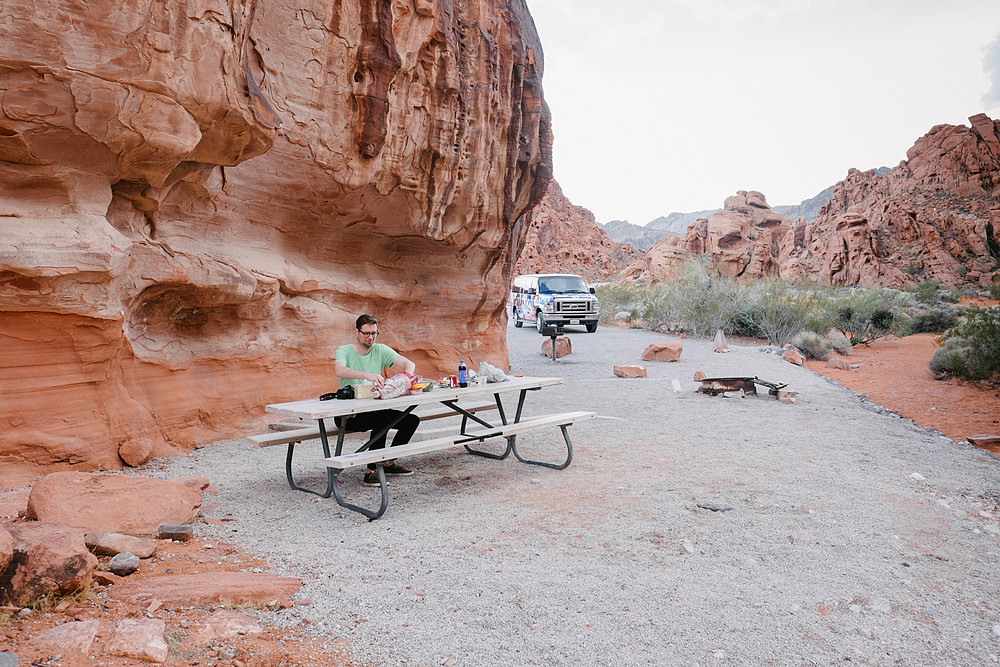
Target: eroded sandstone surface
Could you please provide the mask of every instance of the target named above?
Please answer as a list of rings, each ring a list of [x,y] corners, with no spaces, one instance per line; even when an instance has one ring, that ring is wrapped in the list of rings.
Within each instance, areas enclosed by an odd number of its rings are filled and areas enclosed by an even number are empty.
[[[755,191],[740,191],[725,200],[724,208],[707,218],[699,218],[689,226],[683,237],[667,236],[653,244],[643,259],[632,264],[625,272],[629,277],[656,281],[670,279],[689,257],[706,253],[724,277],[739,279],[779,275],[792,249],[793,224],[788,220],[773,212],[762,193]]]
[[[586,208],[572,204],[566,197],[557,182],[553,179],[541,201],[530,213],[530,225],[523,247],[518,254],[515,270],[516,274],[539,273],[572,273],[580,275],[590,282],[599,282],[611,280],[626,267],[643,259],[644,253],[628,244],[616,244],[605,231],[598,226],[593,213]]]
[[[784,219],[770,209],[762,193],[744,190],[725,200],[725,209],[691,224],[683,237],[664,237],[650,248],[643,261],[633,263],[625,274],[634,279],[664,280],[687,256],[708,253],[723,275],[741,280],[769,277],[804,279],[823,284],[911,288],[924,281],[935,281],[949,287],[966,286],[984,288],[1000,282],[1000,123],[980,114],[970,117],[970,126],[938,125],[914,143],[905,160],[888,172],[850,170],[846,178],[835,185],[833,196],[814,221]]]
[[[152,439],[154,456],[181,451],[195,444],[261,427],[265,403],[312,396],[335,387],[330,355],[348,336],[357,314],[378,313],[384,340],[417,362],[418,370],[434,378],[461,358],[506,366],[504,306],[513,257],[527,230],[522,215],[540,200],[551,174],[551,125],[541,89],[542,51],[524,1],[269,0],[182,2],[0,2],[0,257],[0,468],[5,478],[33,475],[40,469],[120,467],[119,446],[139,438]]]

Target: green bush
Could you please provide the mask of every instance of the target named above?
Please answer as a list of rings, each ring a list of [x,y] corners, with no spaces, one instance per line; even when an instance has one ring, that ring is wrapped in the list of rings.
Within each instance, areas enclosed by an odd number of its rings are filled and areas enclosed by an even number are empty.
[[[970,308],[963,322],[948,330],[942,337],[943,347],[934,354],[930,363],[931,370],[939,374],[944,374],[974,381],[985,381],[993,383],[1000,383],[1000,305],[989,308]]]
[[[959,377],[963,376],[966,365],[966,360],[969,350],[965,339],[952,338],[942,341],[942,347],[935,351],[929,363],[930,370],[939,377],[948,376]]]
[[[845,335],[836,329],[831,329],[826,335],[827,340],[829,341],[832,348],[841,356],[849,356],[852,351],[852,345]]]
[[[866,344],[895,333],[904,320],[903,313],[906,303],[906,297],[899,291],[886,288],[851,288],[832,298],[833,326],[846,336],[852,345]]]
[[[911,314],[906,328],[908,334],[925,333],[942,333],[954,326],[957,322],[962,309],[949,304],[938,304]]]
[[[631,283],[603,284],[595,288],[595,295],[599,299],[600,311],[600,321],[605,322],[613,322],[619,313],[627,313],[626,321],[630,324],[640,317],[645,305],[645,291],[642,286]]]
[[[658,283],[646,294],[646,306],[642,315],[651,329],[663,331],[685,331],[696,337],[712,337],[718,329],[729,331],[731,321],[739,311],[740,289],[734,282],[719,275],[706,256],[701,256],[685,263],[679,279]]]
[[[996,285],[990,286],[989,292],[989,296],[991,299],[1000,301],[1000,284]]]
[[[918,302],[926,304],[937,304],[940,300],[940,283],[935,281],[927,281],[919,284],[914,291],[914,296]]]
[[[744,305],[736,317],[732,321],[735,335],[749,335],[741,331],[754,332],[753,337],[766,338],[771,345],[782,345],[790,341],[792,337],[804,329],[810,320],[813,305],[808,294],[798,291],[786,282],[778,281],[770,281],[751,284],[744,289],[741,301]]]
[[[810,308],[809,317],[804,327],[805,330],[821,333],[835,329],[836,320],[834,306],[834,301],[838,293],[828,288],[819,288],[809,295]]]
[[[830,358],[832,347],[829,341],[821,335],[815,332],[809,331],[801,331],[791,339],[791,344],[798,348],[809,358],[820,360],[826,360]]]
[[[767,337],[753,309],[749,307],[743,307],[734,315],[730,322],[728,334],[736,336],[758,339],[766,339]]]

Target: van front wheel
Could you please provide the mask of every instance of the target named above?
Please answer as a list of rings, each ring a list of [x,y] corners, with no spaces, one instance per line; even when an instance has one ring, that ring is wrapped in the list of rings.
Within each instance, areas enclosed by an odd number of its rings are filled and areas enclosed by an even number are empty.
[[[592,333],[596,332],[598,325],[596,322],[594,323],[590,323],[586,324],[586,328],[587,332]]]
[[[536,315],[536,325],[537,331],[541,334],[546,325],[544,315],[539,311]]]

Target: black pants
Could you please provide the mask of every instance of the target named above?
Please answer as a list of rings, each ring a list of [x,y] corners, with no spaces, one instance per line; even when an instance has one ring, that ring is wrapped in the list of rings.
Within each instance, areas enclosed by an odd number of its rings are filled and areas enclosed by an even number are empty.
[[[397,410],[386,409],[361,414],[346,418],[337,418],[337,423],[340,428],[344,428],[347,432],[380,431],[393,420],[403,413]],[[396,433],[392,442],[392,446],[407,444],[420,423],[420,418],[410,412],[395,425]],[[386,435],[384,434],[368,448],[374,450],[384,448],[386,444]],[[369,467],[374,470],[374,464]]]

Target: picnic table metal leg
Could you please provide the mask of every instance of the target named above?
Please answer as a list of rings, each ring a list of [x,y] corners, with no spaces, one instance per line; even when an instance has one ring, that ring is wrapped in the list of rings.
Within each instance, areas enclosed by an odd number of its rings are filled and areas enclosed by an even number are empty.
[[[472,454],[498,460],[506,459],[515,449],[516,435],[506,436],[507,444],[506,450],[501,454],[495,454],[488,452],[474,449],[465,444],[464,446],[467,451]],[[520,421],[528,389],[522,389],[519,393],[519,397],[514,419],[514,424]],[[502,425],[508,425],[508,421],[502,405],[501,397],[499,391],[494,395]],[[489,427],[493,426],[472,415],[468,415],[473,419]],[[531,388],[532,392],[539,388]],[[570,464],[567,462],[563,467]]]
[[[297,485],[294,479],[292,471],[292,463],[294,452],[294,447],[299,441],[288,443],[285,462],[286,476],[289,485],[292,489],[314,494],[324,498],[329,498],[333,492],[336,482],[335,476],[332,469],[327,468],[327,487],[324,492],[320,492]],[[321,443],[325,459],[330,457],[330,451],[328,439],[328,435],[326,431],[324,421],[320,418],[319,423]],[[338,454],[340,449],[340,443],[343,437],[341,432],[338,444]]]
[[[473,449],[467,444],[463,447],[471,454],[497,460],[502,460],[508,457],[512,450],[512,442],[510,436],[507,439],[507,446],[505,450],[502,454],[496,454],[481,450]],[[495,393],[494,396],[502,424],[506,425],[507,422],[499,393]],[[469,414],[469,417],[486,426],[492,429],[492,425],[479,418],[474,415]],[[460,410],[457,406],[448,406]],[[463,434],[464,432],[464,420],[463,422]],[[523,392],[522,390],[522,403],[523,401]],[[520,404],[518,412],[520,412]]]
[[[510,447],[518,460],[526,464],[537,465],[559,470],[563,469],[569,466],[573,457],[573,450],[571,441],[568,433],[568,429],[567,425],[559,425],[567,448],[567,456],[564,462],[556,464],[524,458],[518,451],[516,446],[513,441],[513,435],[510,439]]]
[[[369,521],[373,521],[381,517],[387,509],[388,499],[388,492],[387,483],[382,462],[376,465],[380,483],[381,495],[380,507],[376,510],[371,510],[349,502],[344,499],[340,492],[339,485],[339,475],[341,471],[337,472],[334,478],[333,494],[336,500],[339,505],[368,517]]]

